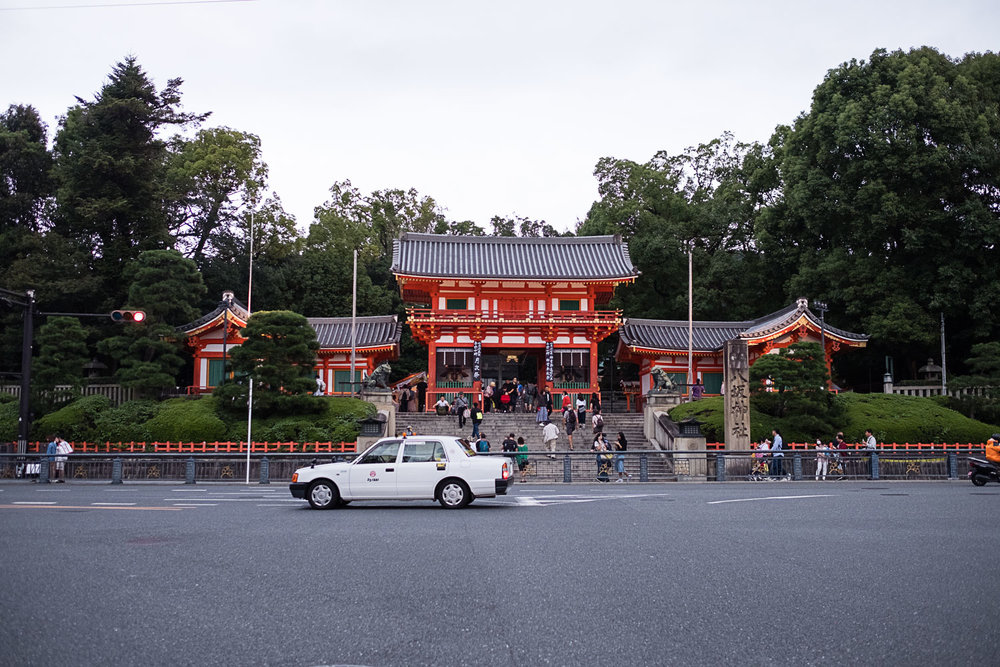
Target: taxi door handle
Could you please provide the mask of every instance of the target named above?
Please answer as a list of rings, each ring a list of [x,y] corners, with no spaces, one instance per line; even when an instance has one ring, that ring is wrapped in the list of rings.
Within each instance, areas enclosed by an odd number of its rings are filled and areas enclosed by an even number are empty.
[[[386,468],[385,471],[388,472],[393,472],[394,470],[394,468]]]

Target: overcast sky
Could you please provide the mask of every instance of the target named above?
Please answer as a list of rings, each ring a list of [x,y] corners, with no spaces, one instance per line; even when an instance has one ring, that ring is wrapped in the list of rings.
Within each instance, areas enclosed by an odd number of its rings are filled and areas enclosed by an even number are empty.
[[[836,3],[801,0],[703,0],[510,1],[259,0],[244,2],[115,0],[0,0],[0,105],[32,104],[55,133],[58,117],[80,97],[92,100],[115,63],[132,53],[160,89],[170,78],[181,77],[184,109],[212,114],[205,126],[225,126],[259,135],[274,189],[302,228],[306,227],[334,181],[349,179],[364,193],[386,188],[412,188],[436,200],[450,220],[472,220],[485,228],[492,215],[520,215],[567,229],[584,217],[597,194],[593,168],[603,156],[647,161],[658,149],[676,153],[730,131],[741,141],[766,141],[777,124],[789,124],[810,105],[811,94],[829,69],[853,58],[866,60],[875,48],[900,49],[929,45],[952,57],[1000,48],[1000,4],[995,0],[846,0]]]

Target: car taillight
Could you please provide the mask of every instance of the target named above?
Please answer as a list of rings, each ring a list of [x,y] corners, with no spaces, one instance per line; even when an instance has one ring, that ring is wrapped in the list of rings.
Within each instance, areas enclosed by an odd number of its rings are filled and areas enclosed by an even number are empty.
[[[298,473],[296,472],[294,472],[292,478],[292,483],[298,482],[297,481],[298,477]]]
[[[504,462],[502,469],[502,478],[506,480],[507,479],[509,478],[510,472],[508,463]]]

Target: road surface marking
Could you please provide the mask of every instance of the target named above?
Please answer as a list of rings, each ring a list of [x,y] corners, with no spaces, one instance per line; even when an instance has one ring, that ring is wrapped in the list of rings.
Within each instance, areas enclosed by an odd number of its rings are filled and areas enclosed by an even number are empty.
[[[182,509],[178,507],[159,507],[155,506],[143,507],[100,506],[90,505],[84,506],[62,505],[48,504],[44,505],[34,504],[13,504],[9,505],[0,505],[0,509],[72,509],[125,510],[150,510],[155,511],[159,510],[174,511]]]
[[[667,496],[671,494],[654,493],[650,494],[638,493],[634,494],[622,494],[608,495],[604,494],[594,495],[568,494],[537,496],[513,496],[516,504],[523,506],[546,506],[564,504],[585,503],[609,500]]]
[[[16,505],[38,505],[42,506],[49,505],[55,505],[59,501],[14,501],[13,504]]]
[[[136,506],[138,503],[126,503],[104,502],[95,502],[91,505],[98,506],[123,507]]]
[[[258,502],[262,500],[275,500],[275,498],[266,497],[244,498],[223,498],[211,497],[209,498],[165,498],[164,500],[173,502],[182,501],[212,501],[216,503],[223,502]],[[290,498],[282,502],[301,502],[298,500]]]
[[[835,494],[818,494],[814,495],[782,496],[767,497],[749,498],[735,499],[714,501],[710,501],[706,504],[721,504],[728,503],[749,502],[769,500],[805,499],[812,498],[835,497]]]
[[[213,506],[217,506],[217,503],[174,503],[175,507],[196,507]]]

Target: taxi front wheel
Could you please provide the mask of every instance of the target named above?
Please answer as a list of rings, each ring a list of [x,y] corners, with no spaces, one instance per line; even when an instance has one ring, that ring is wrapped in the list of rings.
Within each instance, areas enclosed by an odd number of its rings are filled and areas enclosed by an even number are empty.
[[[323,480],[318,480],[309,487],[307,494],[307,498],[310,505],[313,509],[329,509],[338,506],[340,503],[339,493],[335,485],[330,482]]]
[[[459,480],[448,480],[441,487],[438,494],[438,499],[441,505],[448,509],[456,509],[464,507],[471,502],[471,493],[465,483]]]

